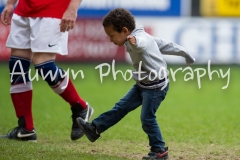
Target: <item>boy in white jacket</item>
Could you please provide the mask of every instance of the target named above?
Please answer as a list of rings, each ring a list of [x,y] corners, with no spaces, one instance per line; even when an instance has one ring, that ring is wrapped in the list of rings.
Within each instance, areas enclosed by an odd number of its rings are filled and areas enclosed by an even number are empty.
[[[162,54],[175,55],[184,57],[188,65],[192,64],[195,60],[184,48],[174,43],[165,41],[161,39],[152,36],[145,32],[142,26],[136,28],[134,18],[129,11],[121,8],[117,8],[109,12],[104,18],[102,23],[106,34],[110,37],[110,41],[119,46],[125,45],[127,52],[130,54],[135,71],[133,71],[133,78],[137,81],[124,97],[110,110],[102,114],[93,120],[92,123],[88,123],[81,118],[76,118],[79,126],[91,142],[93,142],[99,138],[100,134],[121,120],[125,115],[142,105],[141,116],[142,129],[148,136],[151,149],[147,156],[144,156],[143,159],[159,159],[163,160],[168,159],[168,148],[165,146],[159,126],[156,120],[156,116],[155,114],[161,103],[164,100],[168,90],[169,84],[167,65],[163,59]]]

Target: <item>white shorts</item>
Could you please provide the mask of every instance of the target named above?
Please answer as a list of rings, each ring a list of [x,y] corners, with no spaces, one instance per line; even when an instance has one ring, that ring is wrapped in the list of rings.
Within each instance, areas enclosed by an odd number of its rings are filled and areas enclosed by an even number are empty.
[[[11,23],[11,29],[6,43],[6,47],[12,48],[23,49],[31,49],[32,52],[40,52],[57,53],[63,55],[67,55],[68,53],[68,47],[67,49],[68,41],[68,32],[60,32],[60,19],[52,18],[35,18],[23,17],[16,15],[18,14],[13,14],[12,20]]]

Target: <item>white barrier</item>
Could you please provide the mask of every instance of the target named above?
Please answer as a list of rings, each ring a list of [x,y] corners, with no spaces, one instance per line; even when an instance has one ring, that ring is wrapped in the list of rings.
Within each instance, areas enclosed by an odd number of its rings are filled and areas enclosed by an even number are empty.
[[[196,59],[196,63],[201,64],[206,64],[210,59],[213,64],[240,64],[240,23],[239,19],[233,19],[199,18],[172,18],[168,17],[160,18],[153,18],[137,17],[136,19],[137,25],[142,25],[150,30],[150,34],[157,37],[168,40],[172,41],[186,48]],[[185,63],[184,59],[177,57],[169,56],[165,56],[166,61],[170,63]]]

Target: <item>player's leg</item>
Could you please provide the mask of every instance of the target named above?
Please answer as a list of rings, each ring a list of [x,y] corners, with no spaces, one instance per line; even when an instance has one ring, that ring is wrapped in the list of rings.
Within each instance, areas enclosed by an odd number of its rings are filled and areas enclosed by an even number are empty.
[[[91,142],[93,142],[99,138],[100,134],[109,128],[117,123],[126,115],[130,112],[138,107],[142,104],[142,97],[139,91],[139,87],[135,84],[121,100],[117,103],[115,105],[112,109],[102,114],[92,121],[92,123],[88,123],[80,118],[77,118],[78,123],[80,127]]]
[[[162,135],[160,129],[160,128],[157,122],[155,113],[156,113],[159,106],[164,99],[166,95],[168,90],[168,85],[165,89],[161,90],[161,88],[153,89],[146,89],[142,88],[143,101],[142,105],[141,116],[142,127],[144,131],[148,136],[149,140],[149,144],[151,148],[151,150],[148,155],[143,157],[143,159],[155,159],[159,158],[164,160],[168,158],[168,150],[165,146],[165,141],[164,143]]]
[[[35,63],[35,68],[39,75],[45,80],[55,93],[61,96],[64,100],[70,104],[72,112],[72,118],[73,122],[71,136],[71,140],[75,140],[79,138],[84,135],[76,123],[76,119],[77,117],[81,117],[89,121],[89,119],[92,115],[93,113],[93,109],[80,97],[75,88],[70,78],[66,75],[64,71],[55,64],[55,55],[57,54],[51,53],[34,53],[33,60],[34,65]]]
[[[39,74],[48,84],[52,88],[55,93],[60,95],[64,100],[70,104],[72,112],[72,119],[73,121],[71,135],[71,139],[74,140],[78,139],[84,135],[80,128],[78,126],[76,120],[77,117],[82,117],[88,121],[93,113],[93,109],[80,97],[73,84],[70,78],[65,74],[64,70],[57,66],[55,63],[56,54],[65,55],[67,54],[67,50],[68,32],[62,33],[59,28],[60,20],[52,18],[38,18],[29,20],[32,25],[32,36],[31,34],[32,43],[33,61],[36,70]]]
[[[31,62],[32,54],[30,49],[30,45],[29,34],[30,34],[29,29],[26,18],[21,17],[14,14],[12,18],[11,28],[6,45],[7,47],[11,48],[11,54],[9,62],[10,76],[10,80],[11,86],[10,91],[12,100],[18,120],[18,126],[13,129],[12,131],[5,135],[1,136],[1,138],[5,138],[23,140],[32,141],[36,141],[37,137],[34,129],[32,113],[32,83],[29,79],[29,69]]]
[[[30,49],[12,49],[11,56],[9,62],[10,75],[11,85],[10,91],[11,95],[11,98],[15,109],[16,115],[18,118],[18,127],[9,134],[7,136],[11,139],[29,140],[34,141],[36,140],[36,133],[34,129],[33,119],[32,112],[32,83],[29,79],[29,69],[31,62],[31,56],[32,54]]]

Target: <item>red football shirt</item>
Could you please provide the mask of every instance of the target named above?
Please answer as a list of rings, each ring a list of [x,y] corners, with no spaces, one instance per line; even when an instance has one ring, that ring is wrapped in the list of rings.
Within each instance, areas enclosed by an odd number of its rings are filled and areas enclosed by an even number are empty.
[[[16,8],[14,13],[24,17],[48,17],[57,18],[61,19],[70,2],[70,0],[19,0]]]

